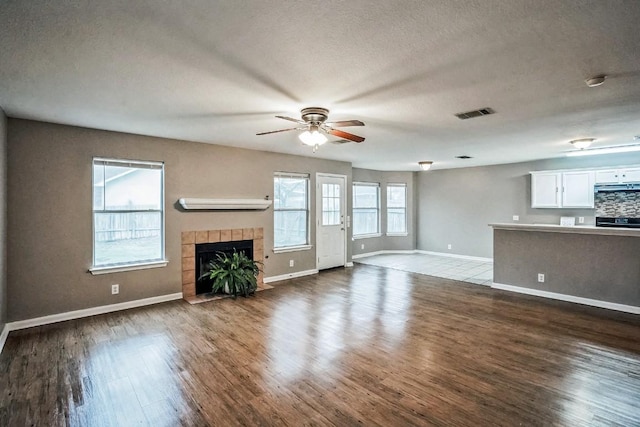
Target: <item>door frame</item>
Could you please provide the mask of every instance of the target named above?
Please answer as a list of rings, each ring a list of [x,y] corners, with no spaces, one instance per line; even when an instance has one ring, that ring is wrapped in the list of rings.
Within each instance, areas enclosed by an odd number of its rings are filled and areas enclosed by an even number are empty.
[[[315,182],[316,190],[316,207],[315,211],[316,223],[315,241],[316,251],[316,255],[315,259],[316,263],[316,270],[318,270],[319,264],[319,248],[318,244],[319,240],[319,229],[322,216],[322,195],[320,187],[320,178],[323,177],[342,179],[343,183],[341,194],[341,198],[344,204],[344,210],[342,219],[344,228],[344,249],[343,266],[347,268],[348,250],[348,219],[347,182],[347,175],[328,173],[320,172],[316,172]]]

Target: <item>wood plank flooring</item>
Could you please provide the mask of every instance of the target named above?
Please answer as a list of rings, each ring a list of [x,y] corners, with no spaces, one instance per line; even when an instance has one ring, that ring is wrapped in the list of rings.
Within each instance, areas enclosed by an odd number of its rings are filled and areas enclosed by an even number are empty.
[[[329,425],[540,426],[640,426],[640,316],[620,313],[492,290],[481,286],[366,265],[351,268],[330,270],[317,275],[288,281],[249,299],[223,300],[194,305],[178,301],[10,333],[0,360],[0,426],[84,426]]]

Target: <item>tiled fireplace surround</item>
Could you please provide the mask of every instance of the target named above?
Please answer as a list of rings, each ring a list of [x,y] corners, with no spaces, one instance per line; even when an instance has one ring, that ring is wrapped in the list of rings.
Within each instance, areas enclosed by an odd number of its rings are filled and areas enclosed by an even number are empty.
[[[195,244],[208,243],[226,242],[246,240],[253,240],[253,259],[261,263],[264,263],[264,250],[263,227],[258,228],[249,228],[217,230],[183,231],[181,236],[182,250],[182,286],[183,298],[191,303],[200,302],[208,299],[196,296],[195,284],[196,280],[195,263]],[[258,276],[258,289],[264,288],[263,277],[262,271]]]

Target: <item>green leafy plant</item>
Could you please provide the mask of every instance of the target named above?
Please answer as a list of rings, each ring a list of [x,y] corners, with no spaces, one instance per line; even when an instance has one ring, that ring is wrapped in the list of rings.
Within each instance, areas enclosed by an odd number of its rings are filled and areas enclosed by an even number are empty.
[[[259,262],[252,260],[242,252],[235,251],[231,254],[223,253],[218,253],[215,259],[209,262],[208,269],[199,279],[208,278],[212,280],[212,292],[217,293],[222,292],[230,294],[234,296],[241,295],[248,296],[254,293],[257,288],[257,277],[260,272]]]

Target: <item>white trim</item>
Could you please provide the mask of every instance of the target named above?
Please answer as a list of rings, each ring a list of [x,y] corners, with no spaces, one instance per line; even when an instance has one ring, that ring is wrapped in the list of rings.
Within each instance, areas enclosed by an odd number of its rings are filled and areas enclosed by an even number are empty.
[[[415,253],[448,257],[463,259],[479,261],[488,262],[493,262],[493,258],[480,257],[456,254],[437,252],[432,251],[416,250]]]
[[[381,251],[370,252],[359,254],[352,255],[352,259],[358,259],[377,255],[388,254],[413,254],[417,252],[414,250],[379,250]]]
[[[98,275],[112,273],[131,271],[147,269],[164,267],[168,265],[168,260],[161,260],[163,261],[158,261],[146,263],[134,264],[115,266],[105,266],[93,267],[89,268],[89,272],[93,275]]]
[[[0,335],[0,353],[1,355],[4,346],[8,337],[9,331],[9,325],[7,324],[6,323]]]
[[[272,205],[272,200],[258,199],[220,199],[198,198],[180,198],[178,201],[181,206],[186,210],[264,210]]]
[[[345,265],[345,267],[349,268],[354,266],[354,263],[352,262],[347,262]]]
[[[35,318],[7,323],[8,330],[13,331],[38,326],[97,315],[106,313],[140,307],[170,301],[184,298],[182,292],[169,294],[125,302],[89,308]]]
[[[353,240],[357,240],[371,238],[381,237],[383,235],[380,233],[371,233],[373,234],[354,235],[353,236]]]
[[[518,293],[558,300],[602,308],[635,314],[640,314],[640,307],[627,305],[592,299],[570,295],[551,292],[516,286],[497,283],[493,282],[491,286],[493,288]]]
[[[265,277],[263,280],[264,283],[271,283],[284,280],[296,278],[316,274],[320,271],[317,269],[312,269],[308,270],[291,273],[280,275],[279,276]]]
[[[310,245],[299,245],[301,246],[297,246],[278,248],[273,248],[273,253],[283,253],[301,251],[309,250],[314,246]]]
[[[408,233],[404,232],[405,233],[386,233],[386,236],[389,237],[404,237],[408,236]]]

